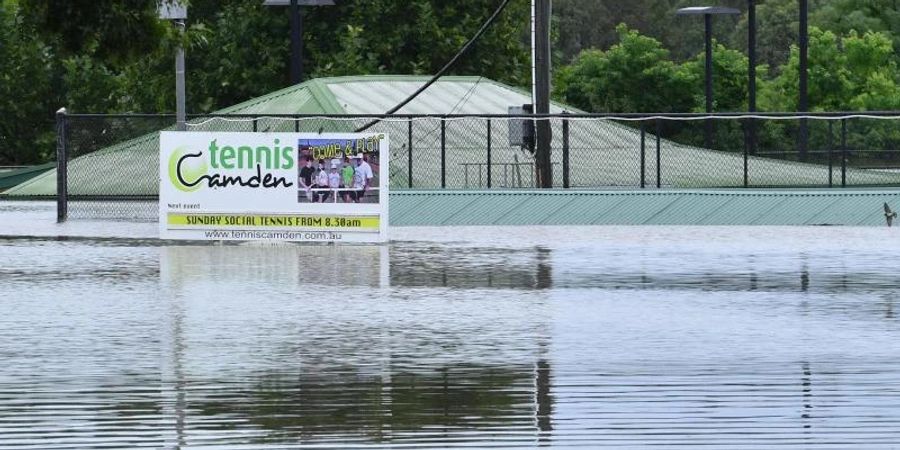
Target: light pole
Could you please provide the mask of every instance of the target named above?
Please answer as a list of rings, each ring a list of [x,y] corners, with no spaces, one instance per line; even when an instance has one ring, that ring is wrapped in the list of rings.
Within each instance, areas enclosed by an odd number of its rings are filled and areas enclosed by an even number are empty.
[[[808,27],[808,0],[799,0],[799,72],[799,88],[798,111],[805,114],[809,110],[808,99],[808,48],[809,44]],[[798,138],[798,154],[800,161],[805,161],[807,156],[808,138],[808,126],[806,119],[801,119]]]
[[[739,15],[740,11],[734,8],[720,7],[688,7],[677,10],[677,15],[700,15],[704,16],[705,30],[705,86],[706,108],[706,113],[712,113],[713,107],[713,60],[712,37],[712,15]],[[709,119],[706,120],[705,141],[705,146],[712,149],[713,122]]]
[[[183,47],[180,42],[176,50],[176,126],[177,130],[182,131],[186,130],[186,104],[185,81],[185,56]],[[178,0],[161,0],[158,4],[158,12],[161,19],[168,20],[172,20],[179,31],[179,37],[183,36],[187,14],[187,7]]]
[[[756,23],[756,4],[755,0],[748,0],[748,98],[748,110],[751,114],[757,112],[756,91],[756,67],[757,63],[756,46],[756,36],[757,32]],[[750,119],[749,124],[749,153],[755,155],[756,151],[756,124],[754,119]]]
[[[291,46],[290,77],[291,84],[297,84],[301,82],[303,76],[302,55],[302,17],[300,13],[300,6],[331,6],[335,4],[333,0],[264,0],[263,6],[290,6]]]

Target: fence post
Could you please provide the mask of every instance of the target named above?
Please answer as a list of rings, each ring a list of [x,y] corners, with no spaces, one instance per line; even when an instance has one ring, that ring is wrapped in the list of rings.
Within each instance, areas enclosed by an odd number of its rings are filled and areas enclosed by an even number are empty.
[[[827,140],[828,162],[828,187],[831,188],[833,187],[833,121],[828,120],[828,136]]]
[[[413,122],[411,116],[408,120],[408,143],[407,147],[408,151],[408,188],[413,188]]]
[[[257,119],[253,119],[252,122],[252,130],[253,132],[257,132],[258,128],[258,124]]]
[[[656,187],[661,189],[661,140],[660,133],[661,135],[660,119],[657,119],[655,124],[656,126]]]
[[[750,133],[747,126],[745,129],[745,138],[743,156],[743,187],[748,189],[749,185],[749,162],[750,140],[751,140]],[[752,128],[753,120],[752,118],[748,119],[750,124],[750,128]]]
[[[489,117],[486,124],[487,142],[487,187],[490,189],[492,186],[492,128],[491,120]]]
[[[563,188],[570,188],[570,163],[569,120],[563,117],[562,122],[562,135],[563,141],[562,145],[563,159]],[[567,115],[567,112],[563,113]]]
[[[300,122],[299,118],[294,120],[294,130],[295,132],[299,132],[300,130]]]
[[[846,118],[841,119],[841,156],[842,160],[841,165],[841,169],[842,187],[846,187],[847,161],[847,125]]]
[[[440,125],[441,135],[440,141],[441,149],[441,187],[442,189],[446,188],[446,120],[442,116],[441,121],[441,127]]]
[[[68,156],[67,141],[67,113],[65,108],[60,108],[56,114],[57,149],[57,223],[61,223],[67,221],[67,206],[68,200],[67,177]]]
[[[640,186],[643,190],[645,188],[646,174],[645,176],[646,164],[646,157],[645,153],[646,149],[646,144],[645,140],[646,136],[645,124],[643,120],[640,123]]]

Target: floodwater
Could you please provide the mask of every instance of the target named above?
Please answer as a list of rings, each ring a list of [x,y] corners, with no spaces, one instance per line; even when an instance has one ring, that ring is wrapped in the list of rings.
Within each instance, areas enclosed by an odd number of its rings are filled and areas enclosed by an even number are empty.
[[[480,448],[581,447],[832,448],[897,448],[900,443],[900,377],[899,230],[886,228],[642,227],[397,228],[391,245],[172,245],[151,239],[156,227],[144,224],[52,223],[45,208],[18,203],[0,216],[0,322],[0,448],[71,449],[108,448]]]

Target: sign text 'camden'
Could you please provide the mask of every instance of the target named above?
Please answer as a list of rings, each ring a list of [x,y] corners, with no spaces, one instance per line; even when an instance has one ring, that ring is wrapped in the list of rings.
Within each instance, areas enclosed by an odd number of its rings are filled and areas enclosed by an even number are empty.
[[[192,151],[186,147],[179,147],[171,155],[169,161],[169,179],[177,189],[187,192],[196,190],[203,186],[214,188],[233,186],[239,186],[253,188],[269,188],[290,187],[294,184],[286,178],[265,171],[272,170],[291,169],[295,167],[295,157],[294,148],[289,146],[280,146],[280,141],[276,138],[271,146],[229,145],[219,145],[216,140],[210,141],[206,151]],[[239,174],[231,174],[235,172],[244,172]]]

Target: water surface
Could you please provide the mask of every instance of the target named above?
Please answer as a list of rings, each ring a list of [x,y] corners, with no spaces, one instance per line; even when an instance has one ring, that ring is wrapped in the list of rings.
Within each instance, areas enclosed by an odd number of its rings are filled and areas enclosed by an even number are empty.
[[[154,228],[139,224],[106,225],[109,233],[131,230],[131,239],[58,238],[60,229],[44,224],[45,237],[0,238],[0,448],[268,448],[587,447],[706,446],[710,448],[895,448],[900,439],[900,335],[896,253],[900,239],[896,229],[683,227],[395,228],[395,242],[385,246],[278,245],[172,245],[152,239]],[[26,224],[0,224],[0,236]],[[83,222],[62,230],[90,233]]]

